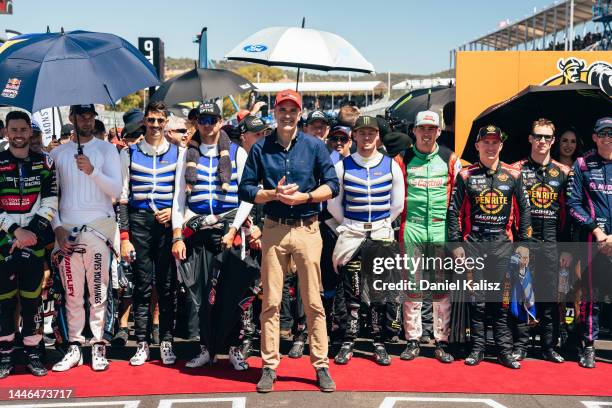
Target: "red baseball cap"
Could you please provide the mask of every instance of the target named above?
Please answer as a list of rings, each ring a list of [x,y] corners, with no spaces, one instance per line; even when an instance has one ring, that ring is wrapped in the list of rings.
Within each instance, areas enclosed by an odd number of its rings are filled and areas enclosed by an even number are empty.
[[[291,89],[287,89],[279,92],[276,97],[275,102],[275,106],[285,101],[291,101],[297,105],[300,110],[302,109],[302,100],[301,95],[297,92]]]
[[[246,109],[241,109],[237,114],[237,121],[240,122],[246,117],[250,115],[250,111]]]

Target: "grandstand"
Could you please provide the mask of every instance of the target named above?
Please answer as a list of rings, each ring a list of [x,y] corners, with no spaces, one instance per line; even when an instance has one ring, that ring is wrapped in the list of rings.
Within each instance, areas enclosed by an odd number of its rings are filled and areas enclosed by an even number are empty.
[[[505,50],[581,50],[608,49],[612,36],[610,25],[612,18],[612,9],[611,0],[564,0],[557,1],[551,5],[513,22],[508,20],[500,22],[497,29],[461,45],[450,51],[450,63],[451,69],[455,67],[456,51]],[[575,35],[578,27],[582,28],[583,35]]]

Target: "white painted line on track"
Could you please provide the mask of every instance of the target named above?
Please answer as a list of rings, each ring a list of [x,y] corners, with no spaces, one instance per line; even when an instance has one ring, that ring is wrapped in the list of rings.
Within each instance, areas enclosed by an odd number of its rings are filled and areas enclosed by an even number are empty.
[[[432,397],[386,397],[380,405],[379,408],[393,408],[397,402],[401,401],[406,402],[445,402],[468,403],[473,404],[475,403],[484,404],[487,406],[494,408],[507,408],[507,407],[491,399],[475,398],[454,398]]]
[[[138,408],[141,400],[131,400],[129,401],[116,401],[94,402],[73,402],[51,403],[31,403],[27,404],[5,405],[0,405],[0,408],[57,408],[72,407],[76,408],[85,407],[97,407],[120,406],[124,408]]]
[[[246,397],[229,397],[227,398],[204,398],[182,399],[164,399],[159,401],[158,408],[171,408],[174,404],[189,403],[200,403],[198,404],[213,402],[231,402],[231,408],[246,408]]]
[[[580,401],[585,407],[590,408],[598,408],[606,406],[612,406],[612,402],[598,401]]]

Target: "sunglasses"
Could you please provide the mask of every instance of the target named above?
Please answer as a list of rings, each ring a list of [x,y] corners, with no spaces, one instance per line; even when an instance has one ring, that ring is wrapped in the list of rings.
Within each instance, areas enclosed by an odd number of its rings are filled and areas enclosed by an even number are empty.
[[[605,132],[599,132],[597,133],[597,137],[600,138],[611,137],[612,139],[612,131],[609,131]]]
[[[146,119],[147,123],[151,124],[160,123],[158,124],[163,124],[166,120],[165,118],[161,118],[147,117]]]
[[[339,142],[346,143],[349,141],[349,137],[348,136],[344,136],[338,137],[340,136],[331,135],[333,136],[328,136],[328,141],[336,143]]]
[[[220,118],[213,116],[203,116],[198,118],[198,124],[203,125],[214,125],[218,123],[220,119]]]
[[[183,134],[187,133],[187,129],[181,128],[183,129],[170,129],[171,132],[175,132]]]
[[[532,134],[532,136],[536,141],[543,140],[547,142],[551,141],[554,137],[553,135],[536,134]]]

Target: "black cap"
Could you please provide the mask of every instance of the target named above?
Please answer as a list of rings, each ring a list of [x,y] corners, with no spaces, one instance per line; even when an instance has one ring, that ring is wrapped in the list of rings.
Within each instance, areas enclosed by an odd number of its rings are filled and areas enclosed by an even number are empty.
[[[310,124],[317,120],[320,120],[324,122],[328,125],[330,125],[331,121],[327,114],[320,110],[316,110],[309,113],[306,120],[306,124]]]
[[[499,127],[492,125],[487,125],[489,126],[484,126],[480,128],[476,138],[476,142],[477,142],[483,138],[489,136],[494,136],[498,137],[503,142],[506,138],[502,131]]]
[[[204,115],[212,116],[221,117],[221,112],[219,106],[215,103],[202,103],[199,107],[199,116],[206,116]]]
[[[61,136],[70,136],[71,132],[75,129],[74,128],[72,124],[63,124],[61,128]]]
[[[72,105],[70,108],[70,114],[79,114],[92,113],[96,115],[98,115],[93,104],[82,104],[80,105]]]
[[[372,128],[378,130],[379,128],[377,119],[375,117],[367,116],[359,116],[353,128],[354,131],[359,129],[362,128]]]
[[[134,108],[127,111],[123,116],[125,134],[129,134],[135,132],[143,126],[144,117],[144,113],[139,109]]]
[[[241,135],[247,132],[259,132],[269,127],[263,120],[255,116],[249,115],[244,118],[238,125]]]

